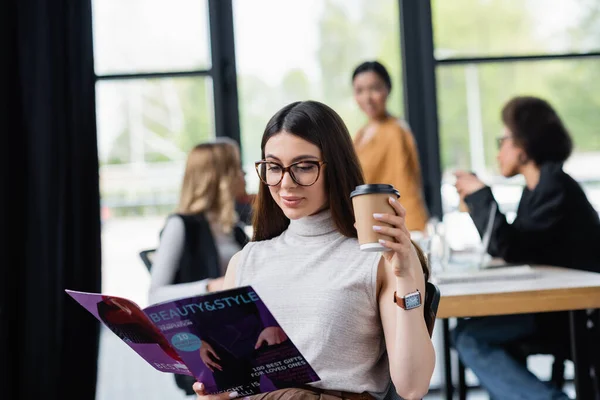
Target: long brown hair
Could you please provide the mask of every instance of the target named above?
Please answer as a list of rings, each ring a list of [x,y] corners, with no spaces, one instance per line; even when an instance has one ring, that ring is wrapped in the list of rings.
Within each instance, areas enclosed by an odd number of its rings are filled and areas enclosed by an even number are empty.
[[[261,155],[264,160],[266,143],[272,137],[285,131],[316,145],[321,150],[323,159],[327,163],[324,169],[325,177],[325,186],[328,193],[328,202],[334,222],[339,232],[345,236],[356,238],[357,234],[354,224],[355,220],[350,195],[355,187],[364,183],[363,174],[348,131],[343,121],[335,111],[326,105],[315,101],[290,103],[274,115],[268,123],[263,135],[261,145]],[[268,186],[261,181],[254,206],[253,225],[253,241],[268,240],[281,234],[288,226],[290,222],[271,196]],[[413,242],[425,276],[425,281],[429,280],[429,269],[427,260],[421,248]]]
[[[195,146],[188,155],[181,191],[178,212],[182,214],[189,214],[210,213],[225,233],[230,233],[237,220],[235,209],[234,188],[240,181],[241,167],[240,163],[239,146],[233,141],[220,140],[212,142],[204,143]]]
[[[323,170],[329,205],[334,223],[341,234],[348,237],[357,237],[357,233],[354,227],[354,218],[350,194],[355,187],[364,183],[362,172],[350,135],[343,121],[335,111],[326,105],[315,101],[306,101],[289,104],[276,113],[268,123],[263,135],[261,145],[261,153],[263,160],[265,156],[265,145],[270,138],[284,131],[307,141],[317,146],[321,150],[323,161],[327,162]],[[266,240],[280,235],[289,225],[289,220],[273,199],[266,184],[261,182],[256,200],[253,221],[253,241]]]

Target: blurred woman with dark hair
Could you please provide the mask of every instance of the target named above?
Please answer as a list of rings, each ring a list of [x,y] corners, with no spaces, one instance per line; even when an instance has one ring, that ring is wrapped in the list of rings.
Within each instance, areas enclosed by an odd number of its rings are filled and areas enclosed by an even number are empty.
[[[406,227],[410,230],[424,230],[428,219],[428,214],[424,200],[418,152],[413,134],[405,121],[391,115],[387,110],[387,100],[392,88],[391,78],[383,65],[376,61],[369,61],[361,64],[353,71],[352,82],[355,100],[368,119],[367,124],[359,130],[354,139],[354,144],[367,184],[381,183],[390,184],[400,191],[402,205],[407,209]]]
[[[516,97],[509,101],[502,110],[504,133],[498,140],[499,151],[498,158],[501,174],[507,178],[522,174],[526,182],[514,222],[509,224],[501,212],[497,210],[488,250],[489,254],[512,263],[543,264],[600,272],[600,252],[597,247],[600,236],[600,223],[598,215],[577,182],[561,168],[573,150],[571,137],[554,109],[544,100],[534,97]],[[463,362],[476,373],[481,383],[491,394],[494,399],[568,399],[559,389],[542,382],[509,354],[507,345],[552,331],[555,341],[568,339],[568,321],[566,313],[545,313],[476,318],[460,321],[453,333],[455,345]],[[457,172],[456,189],[465,202],[479,233],[483,235],[492,205],[496,202],[490,188],[469,172]]]

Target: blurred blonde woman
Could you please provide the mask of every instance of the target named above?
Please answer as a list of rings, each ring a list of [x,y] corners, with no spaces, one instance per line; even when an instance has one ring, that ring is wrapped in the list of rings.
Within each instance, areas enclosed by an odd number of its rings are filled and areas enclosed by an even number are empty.
[[[233,140],[221,138],[213,142],[199,144],[192,149],[188,156],[181,191],[179,205],[175,214],[170,215],[161,234],[160,245],[156,252],[151,270],[151,280],[149,298],[151,304],[173,299],[201,294],[221,289],[224,274],[231,258],[248,242],[248,238],[239,224],[235,206],[235,198],[245,193],[245,182],[241,167],[239,146]],[[192,387],[195,379],[185,375],[175,375],[176,384],[189,395],[194,394]]]
[[[151,270],[150,302],[154,303],[176,298],[195,295],[220,289],[222,278],[230,259],[248,240],[238,220],[235,210],[235,198],[243,187],[243,175],[240,162],[239,146],[232,140],[220,139],[213,142],[199,144],[189,153],[182,185],[179,204],[176,213],[169,216],[161,235],[160,245],[156,252]]]

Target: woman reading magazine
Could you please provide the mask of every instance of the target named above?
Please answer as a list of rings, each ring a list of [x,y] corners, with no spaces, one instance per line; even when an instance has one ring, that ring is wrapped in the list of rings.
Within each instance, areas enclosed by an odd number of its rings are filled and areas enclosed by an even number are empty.
[[[420,399],[427,393],[435,362],[435,355],[424,317],[423,307],[406,310],[394,303],[394,296],[402,297],[417,290],[424,295],[429,272],[421,250],[411,242],[405,223],[406,212],[398,200],[389,199],[396,215],[384,214],[373,216],[391,227],[373,226],[375,230],[395,239],[381,243],[390,250],[383,253],[360,252],[350,196],[355,187],[365,182],[349,134],[342,120],[331,108],[317,101],[291,103],[274,115],[267,125],[262,140],[262,160],[255,164],[261,180],[253,222],[254,240],[232,258],[225,277],[224,288],[251,285],[268,306],[279,323],[321,378],[317,383],[299,388],[289,388],[253,396],[253,399],[313,398],[328,395],[346,399],[383,398],[392,381],[399,395],[406,399]],[[199,400],[217,400],[238,397],[236,392],[206,395],[203,384],[199,382],[193,385]]]

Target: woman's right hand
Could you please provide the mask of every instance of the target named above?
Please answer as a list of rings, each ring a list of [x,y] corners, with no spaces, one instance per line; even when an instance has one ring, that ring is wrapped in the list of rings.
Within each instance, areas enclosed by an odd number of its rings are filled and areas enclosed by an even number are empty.
[[[474,174],[470,172],[464,171],[456,171],[454,174],[456,178],[455,186],[461,200],[464,200],[465,197],[485,187],[485,183],[484,183]]]
[[[197,400],[229,400],[238,397],[238,392],[227,392],[211,395],[206,394],[204,385],[200,382],[196,382],[193,386],[194,391],[197,395]]]

